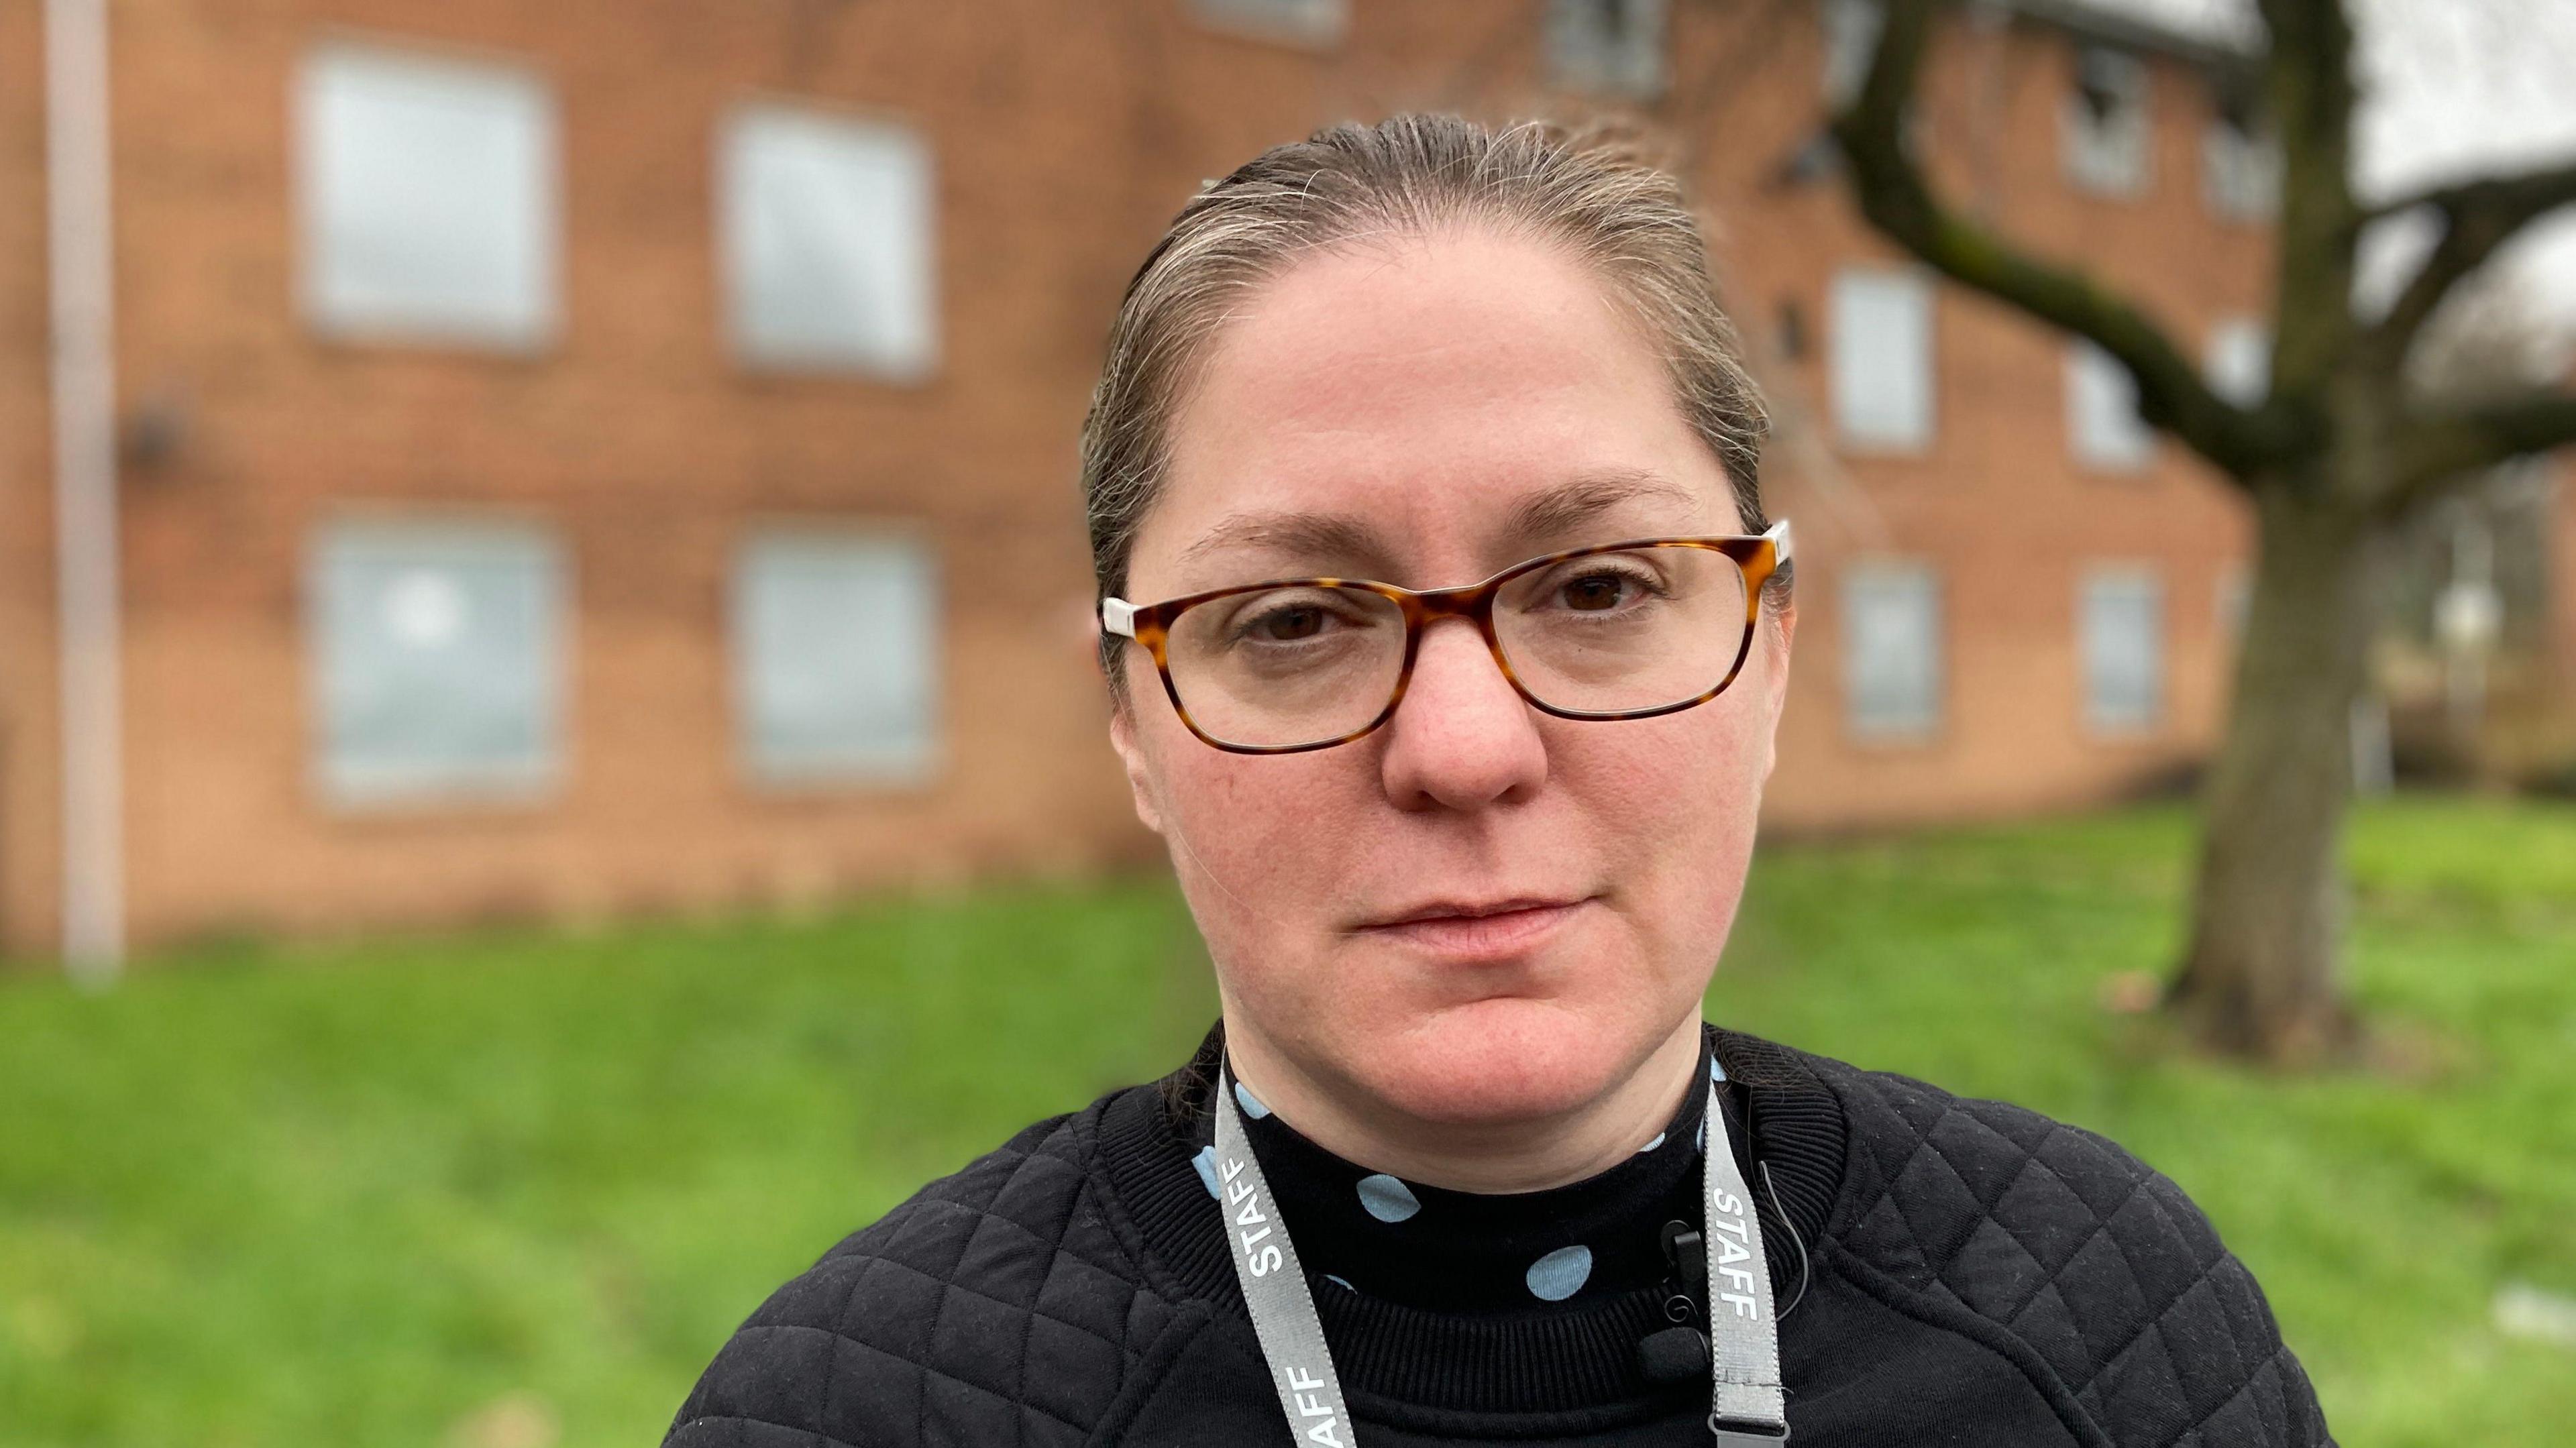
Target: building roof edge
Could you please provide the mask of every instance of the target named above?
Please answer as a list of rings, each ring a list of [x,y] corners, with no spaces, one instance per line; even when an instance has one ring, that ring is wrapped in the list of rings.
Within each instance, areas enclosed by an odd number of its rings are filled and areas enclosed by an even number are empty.
[[[2087,38],[2164,55],[2212,70],[2241,74],[2257,66],[2269,48],[2258,23],[2226,28],[2193,29],[2171,22],[2114,9],[2100,0],[1968,0],[1968,4],[1992,4],[2013,17],[2060,28]]]

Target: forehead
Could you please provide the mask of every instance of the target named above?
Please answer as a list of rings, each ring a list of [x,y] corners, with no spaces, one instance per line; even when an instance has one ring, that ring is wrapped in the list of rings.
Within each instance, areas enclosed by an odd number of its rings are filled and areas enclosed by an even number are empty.
[[[1657,523],[1677,531],[1733,531],[1737,522],[1721,467],[1681,414],[1661,357],[1593,275],[1572,257],[1536,241],[1470,231],[1380,239],[1315,253],[1244,297],[1218,330],[1172,423],[1165,490],[1140,530],[1133,571],[1176,586],[1210,581],[1177,576],[1205,559],[1195,545],[1246,518],[1288,513],[1332,515],[1376,536],[1389,553],[1431,567],[1493,561],[1482,552],[1519,542],[1501,535],[1538,495],[1598,477],[1659,479]]]

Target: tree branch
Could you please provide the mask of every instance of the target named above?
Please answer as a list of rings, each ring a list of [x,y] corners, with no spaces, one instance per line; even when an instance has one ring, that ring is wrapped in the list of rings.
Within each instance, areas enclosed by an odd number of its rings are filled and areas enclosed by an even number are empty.
[[[2316,404],[2337,372],[2351,365],[2355,327],[2350,304],[2359,231],[2358,212],[2350,187],[2352,115],[2356,99],[2352,70],[2353,33],[2342,0],[2259,0],[2268,38],[2264,94],[2266,112],[2282,149],[2282,190],[2277,232],[2274,367],[2275,397]]]
[[[2435,207],[2451,214],[2518,197],[2538,207],[2523,216],[2526,221],[2552,207],[2576,202],[2576,158],[2565,163],[2515,175],[2482,177],[2431,188],[2392,199],[2367,209],[2365,220],[2378,221],[2422,207]]]
[[[2538,392],[2504,399],[2425,412],[2410,418],[2398,442],[2396,483],[2388,498],[2389,511],[2403,511],[2501,463],[2576,443],[2576,393]]]
[[[2482,266],[2499,248],[2539,218],[2559,208],[2576,204],[2576,159],[2562,165],[2512,176],[2484,178],[2430,190],[2374,209],[2367,219],[2375,220],[2427,207],[2439,213],[2445,229],[2439,242],[2374,330],[2374,340],[2393,358],[2401,358],[2423,326],[2462,280]]]
[[[2204,383],[2197,370],[2141,310],[2078,272],[2024,253],[1994,231],[1974,223],[1934,195],[1921,167],[1907,151],[1905,118],[1913,101],[1934,12],[1934,0],[1889,0],[1876,55],[1860,92],[1832,124],[1848,163],[1857,200],[1867,219],[1897,244],[1954,281],[2095,343],[2127,367],[2137,381],[2141,416],[2170,432],[2243,484],[2287,449],[2290,413],[2282,407],[2252,413],[2223,401]]]

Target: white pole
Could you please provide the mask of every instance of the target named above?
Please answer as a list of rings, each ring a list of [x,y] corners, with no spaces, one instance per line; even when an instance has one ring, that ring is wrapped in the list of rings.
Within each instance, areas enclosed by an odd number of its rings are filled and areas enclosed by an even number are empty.
[[[110,212],[109,71],[106,0],[46,0],[47,149],[59,647],[60,753],[62,775],[61,944],[67,971],[82,984],[103,985],[118,975],[125,951],[124,929],[116,436]]]

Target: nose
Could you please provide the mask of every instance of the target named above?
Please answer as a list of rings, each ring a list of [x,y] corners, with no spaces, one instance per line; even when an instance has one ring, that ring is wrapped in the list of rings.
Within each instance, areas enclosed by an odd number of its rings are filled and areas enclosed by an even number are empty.
[[[1398,808],[1469,810],[1526,799],[1545,778],[1548,761],[1533,709],[1517,694],[1473,624],[1453,619],[1434,623],[1423,635],[1405,696],[1384,728],[1389,736],[1381,760],[1383,788]]]

